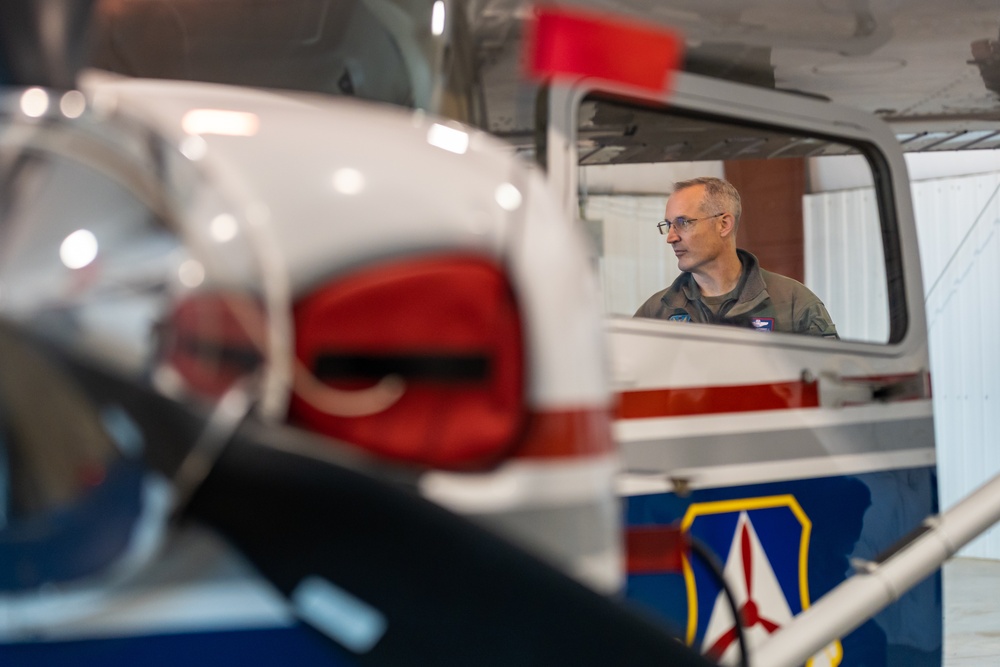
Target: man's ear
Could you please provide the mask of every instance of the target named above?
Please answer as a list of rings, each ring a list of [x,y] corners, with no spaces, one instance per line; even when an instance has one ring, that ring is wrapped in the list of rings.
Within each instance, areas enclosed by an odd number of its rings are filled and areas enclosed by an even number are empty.
[[[726,213],[718,218],[719,231],[721,238],[726,238],[731,236],[735,236],[736,227],[735,224],[735,218],[731,213]]]

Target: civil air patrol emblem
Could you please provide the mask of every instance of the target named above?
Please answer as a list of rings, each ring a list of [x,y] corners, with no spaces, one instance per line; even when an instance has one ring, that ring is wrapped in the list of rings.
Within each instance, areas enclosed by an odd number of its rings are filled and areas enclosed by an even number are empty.
[[[672,315],[668,318],[668,321],[688,322],[692,319],[688,313],[680,313]]]
[[[812,523],[793,496],[780,495],[691,504],[682,521],[682,529],[701,540],[724,564],[724,575],[732,590],[742,618],[744,633],[749,647],[758,645],[809,605],[808,578],[808,549]],[[726,597],[706,566],[695,556],[684,558],[683,567],[688,599],[687,642],[723,664],[735,664],[739,649],[735,624]],[[835,667],[841,663],[843,653],[840,641],[835,640],[807,661],[807,667]]]
[[[753,318],[751,321],[751,325],[755,330],[764,331],[773,331],[774,323],[774,318]]]

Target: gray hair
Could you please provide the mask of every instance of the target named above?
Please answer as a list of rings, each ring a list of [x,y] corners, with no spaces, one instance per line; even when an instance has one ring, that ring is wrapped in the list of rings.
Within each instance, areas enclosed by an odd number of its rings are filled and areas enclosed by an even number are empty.
[[[738,230],[742,212],[741,198],[735,187],[728,181],[713,177],[699,177],[674,183],[673,192],[677,192],[681,190],[700,185],[705,187],[702,202],[702,206],[706,211],[731,213],[735,220],[735,229]]]

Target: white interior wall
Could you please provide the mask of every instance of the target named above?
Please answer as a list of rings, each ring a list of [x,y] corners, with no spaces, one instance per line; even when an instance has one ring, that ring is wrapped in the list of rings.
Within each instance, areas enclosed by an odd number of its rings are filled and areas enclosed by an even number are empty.
[[[702,161],[702,162],[642,164],[602,165],[588,166],[581,170],[581,189],[588,193],[613,193],[644,194],[660,196],[664,204],[674,182],[702,176],[724,177],[723,163],[719,161]]]
[[[904,154],[911,182],[1000,171],[1000,150],[988,151],[934,152]],[[817,193],[859,188],[871,185],[870,168],[866,166],[865,158],[859,155],[833,157],[829,156],[810,161],[809,170],[810,192]]]
[[[632,316],[637,309],[649,296],[671,284],[679,273],[674,255],[666,245],[666,238],[658,233],[655,223],[663,218],[665,197],[656,195],[620,196],[594,195],[587,198],[582,209],[585,219],[599,230],[602,251],[599,256],[600,283],[605,314]]]
[[[921,181],[939,178],[996,172],[1000,171],[1000,150],[991,150],[975,151],[966,151],[911,153],[905,155],[907,165],[911,181]]]
[[[924,274],[937,444],[941,508],[949,507],[1000,471],[1000,345],[997,341],[1000,318],[1000,170],[992,173],[912,182],[912,191]],[[993,528],[960,552],[967,556],[1000,559],[1000,528]]]
[[[826,305],[842,339],[885,344],[889,338],[889,305],[884,256],[879,221],[879,215],[873,187],[808,195],[804,197],[803,208],[805,282]]]

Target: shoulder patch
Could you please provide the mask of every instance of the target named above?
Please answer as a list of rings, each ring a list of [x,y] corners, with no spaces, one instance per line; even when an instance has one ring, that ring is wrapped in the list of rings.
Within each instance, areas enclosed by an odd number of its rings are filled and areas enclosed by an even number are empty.
[[[773,331],[774,322],[774,318],[751,318],[751,325],[755,330],[764,331]]]
[[[668,318],[668,321],[673,321],[686,322],[691,321],[691,316],[687,313],[680,313],[672,315]]]

